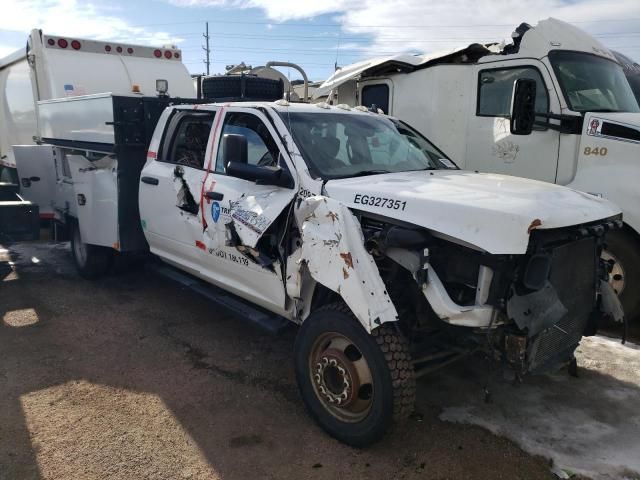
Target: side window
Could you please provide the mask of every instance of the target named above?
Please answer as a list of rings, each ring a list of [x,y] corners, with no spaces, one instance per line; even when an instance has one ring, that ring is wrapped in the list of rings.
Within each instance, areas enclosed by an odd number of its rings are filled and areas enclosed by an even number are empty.
[[[263,166],[277,166],[279,158],[279,150],[268,129],[260,119],[256,116],[248,113],[240,112],[231,112],[226,116],[221,135],[230,134],[236,134],[243,135],[247,140],[247,146],[248,164]],[[225,167],[223,160],[224,158],[224,150],[223,143],[220,142],[217,155],[215,171],[219,173],[224,173]]]
[[[176,126],[174,132],[168,155],[165,161],[194,168],[200,169],[204,168],[205,154],[215,112],[204,112],[202,113],[185,115],[179,118]]]
[[[362,95],[361,104],[369,108],[374,105],[383,110],[385,114],[389,114],[389,86],[386,84],[377,84],[373,85],[367,85],[362,88]]]
[[[521,68],[512,68],[485,70],[481,71],[479,75],[477,116],[506,117],[510,116],[511,101],[514,83],[518,78],[525,78],[534,79],[537,83],[535,108],[537,113],[544,113],[548,112],[548,95],[546,86],[538,70],[532,67],[525,67]],[[545,122],[545,118],[538,118],[539,121]]]

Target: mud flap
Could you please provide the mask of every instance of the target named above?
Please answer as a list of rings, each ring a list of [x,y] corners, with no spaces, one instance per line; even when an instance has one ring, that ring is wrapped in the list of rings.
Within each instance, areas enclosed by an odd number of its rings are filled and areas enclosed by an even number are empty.
[[[335,200],[320,195],[304,200],[296,211],[296,219],[302,233],[302,250],[300,262],[305,262],[312,279],[339,294],[365,328],[369,332],[383,323],[398,321],[398,314],[387,292],[374,261],[364,247],[364,240],[359,222],[347,207]]]

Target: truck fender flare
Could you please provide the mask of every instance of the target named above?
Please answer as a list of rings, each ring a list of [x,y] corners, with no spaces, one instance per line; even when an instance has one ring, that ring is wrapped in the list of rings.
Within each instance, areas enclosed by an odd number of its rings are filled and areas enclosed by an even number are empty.
[[[333,291],[340,296],[366,330],[370,332],[382,324],[399,320],[397,311],[389,295],[373,258],[365,249],[363,235],[359,222],[350,210],[340,202],[324,196],[313,196],[302,201],[295,212],[296,221],[301,234],[301,251],[297,253],[297,265],[300,270],[306,267],[308,273],[314,281]],[[312,295],[304,295],[308,304]]]

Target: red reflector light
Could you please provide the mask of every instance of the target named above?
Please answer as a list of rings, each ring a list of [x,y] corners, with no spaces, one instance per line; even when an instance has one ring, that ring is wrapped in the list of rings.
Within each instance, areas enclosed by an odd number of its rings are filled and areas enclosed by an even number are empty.
[[[176,53],[175,51],[174,56],[176,59],[180,58],[180,55],[177,51]]]
[[[172,58],[172,52],[168,51],[165,51],[164,54],[165,58],[170,59]]]
[[[67,48],[68,44],[68,42],[64,39],[59,39],[58,42],[57,41],[59,47],[65,49],[63,48]]]
[[[127,49],[128,54],[133,54],[134,51],[133,48],[130,47],[128,48]]]
[[[75,40],[74,39],[71,43],[72,48],[75,50],[79,50],[81,47],[81,43],[79,41]]]
[[[116,49],[118,53],[122,53],[123,50],[121,46],[118,46]]]
[[[156,58],[160,58],[162,56],[162,52],[158,49],[154,50],[154,55]]]
[[[105,51],[108,52],[110,52],[112,48],[110,45],[106,45],[105,47]]]
[[[55,45],[55,41],[53,39],[49,38],[47,41],[48,45],[53,46]]]

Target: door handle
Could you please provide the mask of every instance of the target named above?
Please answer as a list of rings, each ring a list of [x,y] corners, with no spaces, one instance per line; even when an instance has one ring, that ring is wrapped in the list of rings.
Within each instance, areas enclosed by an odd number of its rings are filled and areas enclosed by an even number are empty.
[[[141,177],[141,182],[151,185],[155,185],[154,186],[159,184],[159,180],[158,179],[153,177],[152,177],[145,176]]]
[[[208,191],[206,192],[205,193],[205,197],[209,199],[219,201],[223,200],[224,196],[222,193],[213,191]]]

